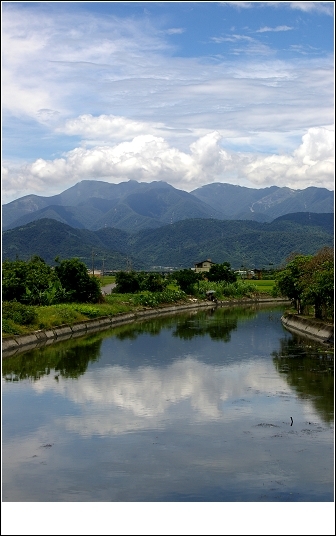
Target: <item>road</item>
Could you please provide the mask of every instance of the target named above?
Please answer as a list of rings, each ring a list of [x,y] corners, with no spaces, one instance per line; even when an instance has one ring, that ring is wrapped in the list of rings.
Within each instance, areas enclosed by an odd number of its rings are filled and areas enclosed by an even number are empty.
[[[111,293],[112,289],[116,287],[116,284],[114,283],[110,283],[112,284],[109,284],[105,286],[101,287],[102,293],[109,294]]]

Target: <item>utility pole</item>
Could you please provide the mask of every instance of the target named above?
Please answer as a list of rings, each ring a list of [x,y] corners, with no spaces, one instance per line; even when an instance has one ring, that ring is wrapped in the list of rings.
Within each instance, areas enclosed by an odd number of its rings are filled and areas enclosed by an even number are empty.
[[[92,274],[94,277],[94,251],[92,247]]]

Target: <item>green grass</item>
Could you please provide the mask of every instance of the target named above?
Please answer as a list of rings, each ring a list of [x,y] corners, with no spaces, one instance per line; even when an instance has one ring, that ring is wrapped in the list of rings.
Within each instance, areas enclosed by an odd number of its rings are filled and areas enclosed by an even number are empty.
[[[270,294],[271,294],[272,291],[275,284],[275,281],[273,280],[251,280],[250,282],[257,287],[259,292]]]
[[[100,304],[80,304],[76,303],[62,304],[47,306],[35,306],[36,316],[33,322],[23,325],[16,322],[12,319],[3,317],[2,322],[2,337],[14,335],[26,334],[41,329],[49,329],[64,324],[70,324],[94,318],[105,316],[113,316],[144,308],[134,302],[134,295],[122,294],[124,295],[115,295],[107,296],[105,302]]]
[[[2,326],[2,337],[8,337],[18,335],[27,334],[40,329],[50,329],[63,324],[70,324],[104,316],[112,316],[144,309],[144,307],[156,307],[163,304],[174,303],[178,303],[189,298],[179,291],[177,287],[173,285],[169,285],[166,291],[159,293],[155,293],[145,292],[133,294],[121,294],[113,293],[105,296],[103,303],[95,304],[83,304],[75,303],[30,307],[35,310],[36,316],[30,323],[24,323],[17,319],[12,310],[3,309]],[[258,281],[252,280],[234,286],[228,290],[231,297],[239,297],[253,293],[256,286],[259,292],[266,293],[270,293],[275,281]],[[115,276],[105,276],[104,283],[113,282]],[[205,286],[203,290],[207,290],[207,285],[214,286],[204,282]]]
[[[2,336],[7,337],[17,335],[27,334],[40,329],[48,329],[65,324],[70,324],[95,318],[106,316],[115,316],[120,314],[142,310],[146,307],[155,307],[164,304],[178,302],[186,298],[183,292],[175,292],[173,290],[160,293],[154,293],[146,292],[134,294],[112,294],[105,296],[104,303],[94,304],[72,303],[47,306],[32,306],[29,308],[34,310],[36,314],[35,318],[30,322],[25,324],[19,323],[13,315],[10,310],[3,314],[2,323]],[[14,304],[17,302],[8,302]]]
[[[105,286],[109,284],[115,283],[115,276],[109,276],[111,275],[105,276],[106,275],[98,277],[99,281],[101,282],[102,286]]]

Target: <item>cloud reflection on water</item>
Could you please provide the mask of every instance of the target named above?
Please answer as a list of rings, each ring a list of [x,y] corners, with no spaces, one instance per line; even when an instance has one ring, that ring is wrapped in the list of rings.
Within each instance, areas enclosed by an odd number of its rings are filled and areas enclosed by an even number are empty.
[[[32,385],[33,390],[40,394],[51,390],[73,402],[76,406],[76,416],[68,416],[62,420],[67,428],[86,436],[92,434],[118,434],[144,428],[164,426],[165,421],[175,419],[186,419],[199,423],[214,420],[224,421],[239,417],[240,412],[249,413],[252,406],[251,399],[252,395],[265,396],[281,391],[290,397],[291,391],[285,381],[276,374],[272,374],[273,365],[259,361],[244,365],[218,366],[208,365],[189,356],[164,367],[153,367],[149,366],[130,369],[119,366],[111,366],[89,371],[78,381],[65,381],[61,379],[57,383],[48,375]],[[78,407],[81,415],[77,414]]]

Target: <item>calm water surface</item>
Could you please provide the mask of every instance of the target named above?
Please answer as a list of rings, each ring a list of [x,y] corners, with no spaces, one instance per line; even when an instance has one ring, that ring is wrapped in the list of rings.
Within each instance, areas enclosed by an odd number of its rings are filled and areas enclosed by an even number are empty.
[[[33,351],[3,360],[3,392],[2,407],[3,429],[3,501],[334,501],[334,406],[333,355],[313,342],[293,336],[282,327],[280,320],[282,309],[278,307],[263,308],[221,308],[214,311],[200,311],[141,322]]]

